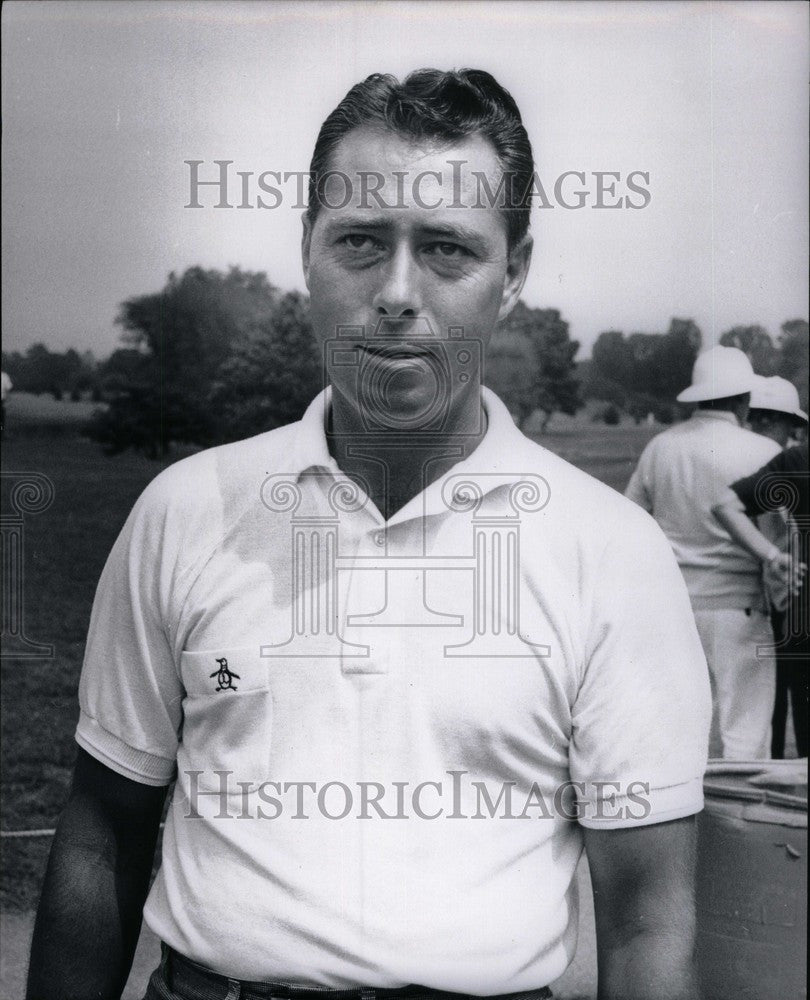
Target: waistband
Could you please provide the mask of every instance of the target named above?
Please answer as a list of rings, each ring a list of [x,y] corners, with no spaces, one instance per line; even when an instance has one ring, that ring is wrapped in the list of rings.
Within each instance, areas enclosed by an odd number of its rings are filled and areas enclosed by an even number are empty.
[[[199,995],[200,1000],[552,1000],[553,995],[548,987],[486,998],[434,989],[417,985],[394,988],[363,987],[344,989],[302,987],[288,984],[236,980],[211,971],[186,958],[164,944],[162,970],[171,989],[179,988]]]

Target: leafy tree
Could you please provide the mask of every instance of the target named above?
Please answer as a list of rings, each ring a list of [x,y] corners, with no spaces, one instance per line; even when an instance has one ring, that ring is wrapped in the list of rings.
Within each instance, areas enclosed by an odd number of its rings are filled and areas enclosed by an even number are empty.
[[[628,393],[616,379],[606,375],[598,363],[595,356],[590,359],[584,359],[577,363],[577,371],[582,387],[582,393],[585,399],[594,399],[614,403],[620,410],[626,408],[628,403]],[[595,354],[600,353],[595,345],[594,350]]]
[[[219,368],[210,396],[211,409],[217,420],[216,440],[234,440],[262,432],[298,419],[323,385],[323,365],[309,324],[307,299],[298,292],[287,292],[278,299],[272,314],[238,339],[230,355]]]
[[[579,348],[579,342],[570,340],[568,323],[562,320],[558,310],[531,310],[534,315],[533,333],[536,337],[535,341],[540,370],[536,407],[544,414],[540,432],[545,431],[553,413],[558,411],[573,416],[582,405],[574,358]]]
[[[95,376],[95,358],[80,355],[74,348],[62,353],[50,351],[43,343],[36,343],[30,347],[24,355],[19,352],[3,353],[3,370],[9,374],[16,390],[38,394],[49,391],[59,400],[66,391],[75,396],[91,387]]]
[[[693,365],[701,344],[701,332],[692,320],[673,318],[666,334],[633,333],[628,338],[618,331],[606,331],[599,336],[593,348],[592,369],[589,373],[589,389],[593,395],[630,408],[636,414],[644,407],[649,412],[660,413],[669,412],[668,404],[672,403],[679,392],[689,384]],[[619,403],[622,390],[625,394],[625,403]]]
[[[666,400],[672,400],[691,383],[692,371],[696,357],[701,350],[702,338],[700,328],[690,319],[671,318],[669,329],[660,344],[654,359],[654,364],[664,377],[656,382],[660,390],[655,394]]]
[[[807,412],[808,406],[808,358],[810,354],[810,337],[807,320],[795,319],[782,324],[779,339],[779,355],[775,373],[794,382],[799,393],[802,408]]]
[[[735,326],[721,335],[719,342],[722,346],[733,347],[740,349],[748,356],[754,370],[758,375],[769,376],[774,374],[778,363],[778,353],[769,334],[762,326],[756,325],[749,326]]]
[[[620,412],[614,404],[609,404],[604,411],[602,419],[605,424],[609,426],[619,426],[621,418]]]
[[[165,455],[173,441],[206,445],[221,438],[221,423],[208,400],[218,372],[240,338],[270,321],[280,295],[269,283],[264,273],[250,273],[233,267],[226,273],[192,266],[180,277],[170,273],[166,286],[160,292],[136,297],[123,302],[117,321],[124,329],[123,341],[132,353],[115,359],[126,368],[117,372],[118,379],[107,412],[98,414],[88,432],[112,454],[131,446],[155,457]]]
[[[60,358],[41,343],[36,343],[26,352],[25,361],[25,373],[23,383],[20,388],[26,387],[30,391],[37,393],[50,392],[56,397],[61,395],[61,384],[63,380],[64,365],[60,363]]]
[[[633,363],[633,351],[620,330],[607,330],[598,336],[592,352],[593,362],[595,370],[594,374],[600,376],[617,385],[627,388],[627,383],[632,379]]]
[[[102,391],[106,396],[111,397],[125,390],[128,384],[139,375],[142,370],[146,356],[145,352],[134,348],[118,348],[99,366],[98,378]]]
[[[574,358],[580,343],[570,340],[568,323],[562,319],[558,310],[529,308],[520,300],[510,315],[494,334],[485,367],[485,383],[495,389],[495,382],[500,383],[503,392],[507,371],[511,366],[514,385],[507,390],[509,408],[515,413],[521,426],[529,415],[539,409],[543,415],[541,432],[545,430],[554,411],[574,414],[581,405]],[[490,364],[494,349],[494,364]]]
[[[173,438],[171,431],[179,433],[178,424],[170,425],[162,419],[168,407],[155,378],[154,360],[145,352],[132,348],[117,350],[102,366],[100,380],[101,394],[108,404],[107,408],[96,412],[86,428],[87,435],[101,444],[107,454],[116,454],[130,448],[144,452],[151,458],[157,458],[167,453]]]
[[[533,410],[537,383],[539,379],[538,361],[534,347],[526,334],[521,331],[502,327],[494,331],[485,359],[484,378],[486,385],[494,391],[507,407],[518,425],[522,426]]]

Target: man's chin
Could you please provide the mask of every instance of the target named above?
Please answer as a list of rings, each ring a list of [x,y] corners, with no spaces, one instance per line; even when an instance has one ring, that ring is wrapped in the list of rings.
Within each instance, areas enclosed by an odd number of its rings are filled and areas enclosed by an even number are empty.
[[[437,430],[441,428],[442,420],[446,407],[441,399],[437,399],[435,390],[429,393],[421,386],[406,387],[402,386],[388,391],[384,400],[362,400],[361,405],[362,415],[367,426],[380,426],[390,430],[397,430],[417,432],[421,430]]]
[[[449,402],[449,387],[445,384],[444,375],[422,359],[382,359],[366,372],[366,378],[360,389],[358,404],[367,423],[371,426],[381,426],[391,430],[403,430],[436,429],[440,427]]]
[[[463,392],[457,392],[454,399],[450,386],[446,382],[431,378],[420,377],[416,371],[412,370],[397,377],[379,381],[373,380],[361,385],[333,381],[333,409],[336,405],[348,419],[338,421],[345,428],[352,425],[358,434],[411,433],[445,433],[453,423],[453,411],[458,409],[462,399],[468,397],[478,383],[471,380],[471,385],[463,385]]]

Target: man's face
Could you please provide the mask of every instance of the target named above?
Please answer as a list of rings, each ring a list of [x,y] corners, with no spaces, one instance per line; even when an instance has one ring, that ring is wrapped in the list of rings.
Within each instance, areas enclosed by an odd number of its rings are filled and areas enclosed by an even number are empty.
[[[748,421],[751,428],[754,432],[771,438],[784,448],[790,438],[793,427],[793,420],[787,415],[774,411],[751,409],[749,413]]]
[[[315,334],[324,352],[327,374],[335,390],[354,411],[370,406],[387,411],[391,426],[418,429],[422,416],[435,415],[437,392],[450,401],[450,410],[477,402],[478,364],[498,320],[506,316],[519,296],[530,258],[530,240],[508,253],[505,220],[501,209],[483,197],[472,171],[485,172],[491,191],[496,191],[503,170],[489,141],[476,136],[445,148],[418,145],[392,132],[362,128],[345,135],[331,157],[330,170],[341,173],[351,181],[352,199],[344,208],[321,207],[313,225],[305,220],[303,259]],[[361,175],[375,175],[370,188],[380,183],[381,206],[372,193],[362,198]],[[344,199],[345,186],[339,179],[327,189],[326,200],[336,205]],[[375,385],[372,404],[362,383]],[[464,161],[454,177],[451,161]],[[346,337],[341,328],[363,328]],[[459,328],[466,344],[457,344]]]

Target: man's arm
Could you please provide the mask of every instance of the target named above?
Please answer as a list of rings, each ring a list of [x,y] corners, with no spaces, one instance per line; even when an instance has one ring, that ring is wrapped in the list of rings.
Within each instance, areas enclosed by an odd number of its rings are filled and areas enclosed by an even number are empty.
[[[713,514],[735,542],[759,560],[795,594],[800,589],[802,580],[807,567],[793,558],[789,552],[783,552],[760,532],[754,523],[745,513],[742,504],[732,490],[728,490],[725,499],[713,507]]]
[[[699,996],[694,962],[695,924],[694,882],[695,872],[695,817],[641,827],[603,830],[584,828],[585,844],[592,878],[595,908],[599,987],[598,1000],[696,1000]]]
[[[124,778],[79,749],[71,795],[59,822],[51,852],[35,926],[28,979],[27,1000],[105,1000],[119,997],[127,978],[140,931],[142,908],[146,897],[166,788],[149,786]]]

